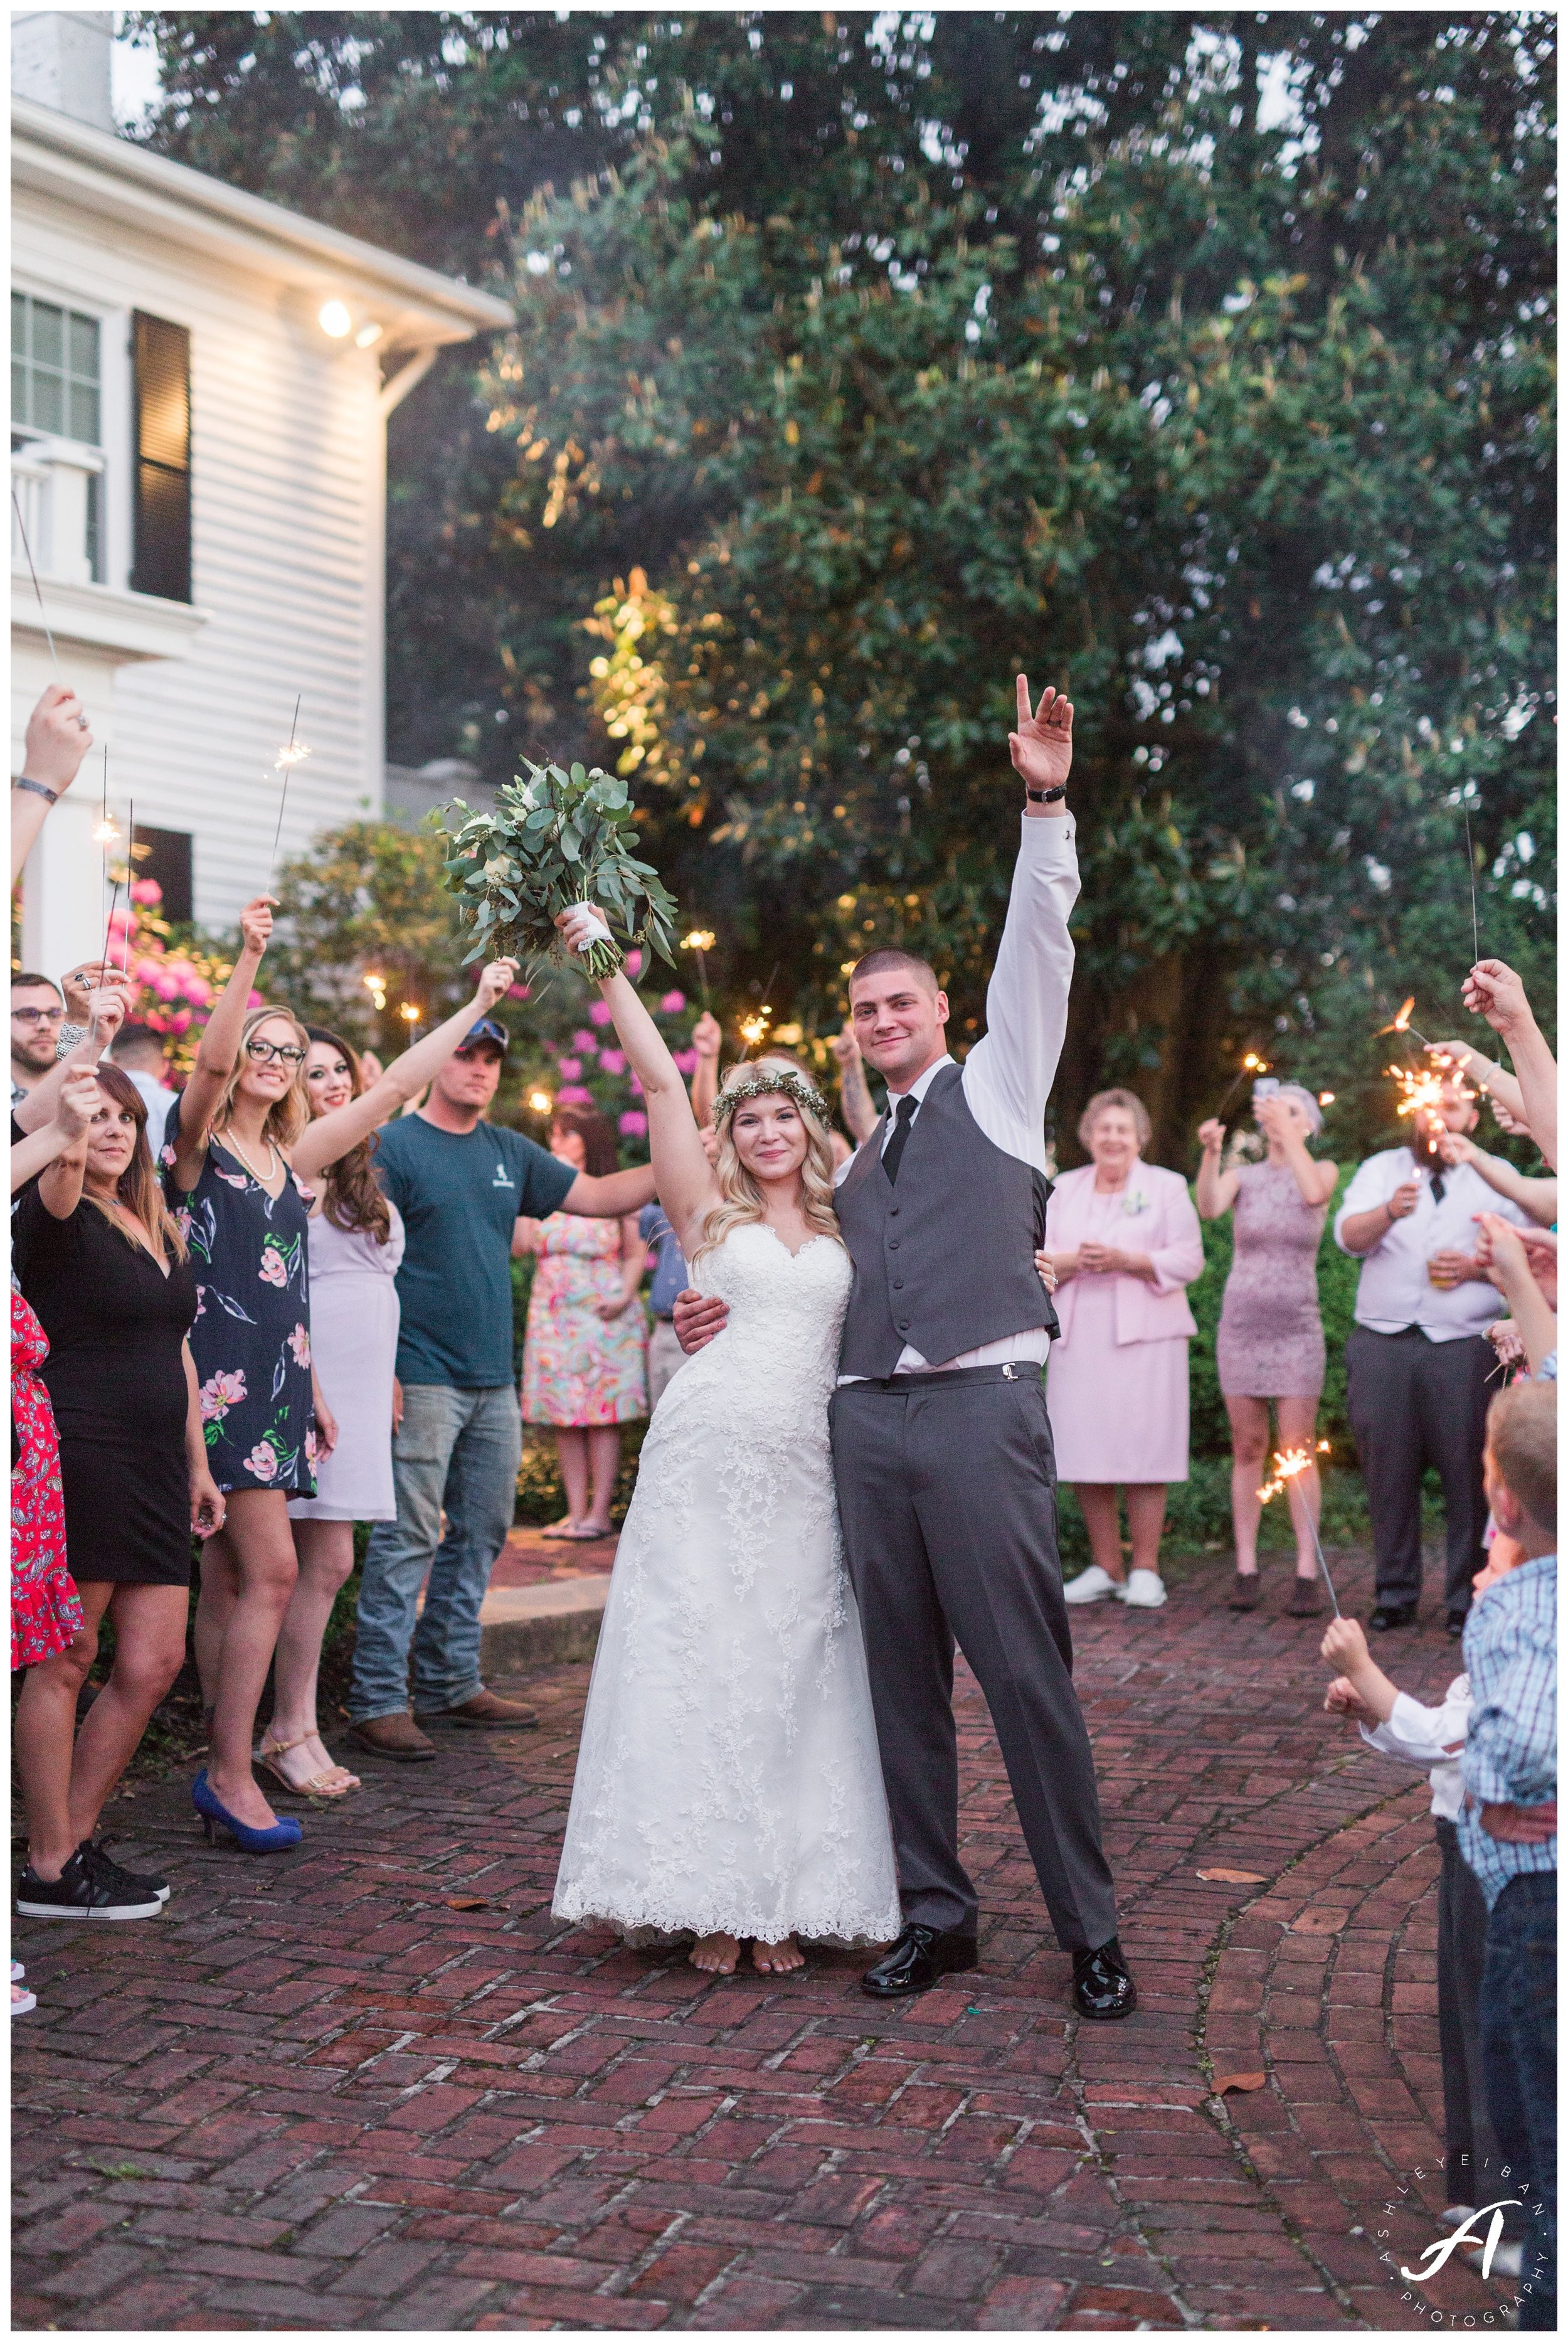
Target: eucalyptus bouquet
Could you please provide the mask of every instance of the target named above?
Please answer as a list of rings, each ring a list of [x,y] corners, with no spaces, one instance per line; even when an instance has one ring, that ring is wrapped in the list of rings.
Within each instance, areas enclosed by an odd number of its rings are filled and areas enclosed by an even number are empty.
[[[444,866],[444,884],[459,899],[461,918],[474,929],[474,942],[464,963],[504,955],[532,961],[546,955],[565,958],[554,924],[558,913],[586,903],[621,928],[629,944],[645,944],[673,966],[673,926],[677,906],[651,866],[634,857],[634,814],[626,784],[597,768],[540,766],[526,761],[526,776],[501,787],[494,813],[472,814],[461,798],[450,809],[467,816],[457,829],[443,828],[452,846]],[[572,963],[597,978],[615,974],[625,954],[614,940],[596,945]]]

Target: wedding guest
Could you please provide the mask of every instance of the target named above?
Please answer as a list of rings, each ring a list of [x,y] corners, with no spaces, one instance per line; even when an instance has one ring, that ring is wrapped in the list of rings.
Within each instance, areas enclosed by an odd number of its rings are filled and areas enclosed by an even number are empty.
[[[879,1117],[865,1076],[864,1064],[852,1023],[846,1023],[841,1032],[833,1037],[830,1046],[840,1073],[840,1111],[854,1144],[844,1150],[844,1160],[869,1137],[876,1126]]]
[[[91,1122],[22,1195],[14,1217],[15,1256],[22,1288],[49,1343],[40,1371],[58,1426],[66,1552],[83,1610],[83,1626],[65,1646],[29,1667],[16,1713],[16,1754],[28,1823],[29,1861],[18,1885],[16,1909],[29,1917],[123,1918],[155,1916],[168,1889],[165,1881],[123,1871],[94,1840],[100,1812],[184,1660],[192,1536],[209,1536],[224,1521],[224,1499],[208,1468],[188,1334],[198,1303],[185,1245],[166,1208],[145,1135],[145,1107],[124,1073],[101,1066]],[[116,1645],[109,1677],[75,1732],[76,1700],[95,1658],[105,1615],[113,1622]]]
[[[1482,2173],[1497,2170],[1500,2161],[1486,2107],[1481,2048],[1481,2002],[1487,1927],[1487,1908],[1478,1881],[1460,1851],[1458,1819],[1464,1797],[1460,1757],[1472,1709],[1469,1680],[1463,1673],[1451,1681],[1439,1706],[1423,1706],[1399,1689],[1372,1661],[1359,1621],[1336,1617],[1324,1635],[1321,1655],[1342,1672],[1328,1687],[1323,1707],[1358,1722],[1363,1740],[1379,1752],[1428,1770],[1433,1826],[1440,1851],[1437,1920],[1437,2009],[1443,2097],[1445,2225],[1457,2226],[1472,2215]]]
[[[14,886],[54,804],[71,786],[93,741],[85,713],[74,690],[60,682],[47,686],[32,711],[26,728],[22,774],[11,786],[11,882]]]
[[[256,1710],[297,1573],[285,1510],[288,1495],[314,1493],[313,1460],[319,1443],[330,1449],[334,1427],[310,1371],[306,1228],[308,1200],[286,1157],[308,1118],[299,1076],[308,1045],[303,1027],[287,1010],[246,1006],[272,930],[269,897],[250,902],[241,915],[242,946],[232,975],[204,1030],[190,1080],[168,1116],[163,1155],[167,1189],[193,1255],[201,1309],[191,1335],[206,1445],[215,1478],[228,1500],[225,1527],[205,1546],[195,1634],[195,1655],[209,1710],[210,1761],[193,1787],[193,1800],[209,1832],[218,1824],[247,1852],[277,1852],[299,1842],[300,1823],[275,1816],[251,1769]]]
[[[1521,2288],[1520,2329],[1555,2331],[1556,2126],[1556,1581],[1557,1414],[1555,1385],[1519,1384],[1493,1400],[1486,1418],[1485,1488],[1500,1533],[1514,1538],[1524,1557],[1471,1610],[1463,1646],[1473,1706],[1461,1761],[1465,1795],[1458,1823],[1462,1853],[1479,1881],[1489,1912],[1482,1987],[1482,2052],[1488,2108],[1501,2157],[1514,2174],[1512,2192],[1545,2207],[1530,2243]]]
[[[1373,1531],[1376,1599],[1369,1622],[1376,1632],[1400,1628],[1414,1619],[1422,1585],[1421,1496],[1423,1471],[1432,1465],[1442,1484],[1446,1519],[1445,1601],[1450,1637],[1462,1634],[1473,1577],[1483,1561],[1482,1539],[1486,1516],[1481,1464],[1493,1356],[1483,1333],[1494,1312],[1492,1290],[1476,1251],[1476,1216],[1493,1206],[1510,1222],[1523,1224],[1523,1211],[1495,1194],[1469,1165],[1444,1166],[1434,1155],[1443,1131],[1468,1134],[1477,1119],[1473,1094],[1457,1078],[1443,1085],[1441,1105],[1408,1141],[1367,1158],[1353,1175],[1333,1219],[1333,1238],[1343,1251],[1361,1260],[1352,1330],[1347,1341],[1348,1409],[1364,1481]]]
[[[536,1721],[533,1709],[489,1691],[480,1679],[480,1606],[514,1515],[522,1432],[514,1372],[510,1245],[518,1217],[544,1218],[557,1208],[594,1218],[624,1219],[653,1198],[653,1174],[644,1167],[595,1179],[514,1132],[484,1122],[509,1043],[504,1026],[484,1018],[433,1080],[425,1106],[385,1127],[376,1148],[377,1176],[404,1219],[406,1248],[397,1281],[401,1314],[396,1366],[404,1408],[393,1451],[398,1518],[374,1526],[362,1578],[351,1704],[351,1737],[368,1752],[404,1761],[429,1761],[435,1746],[407,1710],[411,1652],[416,1716],[473,1726],[524,1726]]]
[[[53,1068],[56,1061],[56,1048],[65,1017],[64,997],[58,986],[47,976],[24,972],[11,978],[11,1103],[14,1108]]]
[[[395,1519],[391,1443],[400,1398],[394,1374],[399,1314],[395,1279],[405,1243],[402,1218],[375,1179],[373,1134],[424,1087],[515,980],[516,963],[502,959],[487,966],[471,1000],[367,1083],[362,1061],[340,1036],[313,1026],[302,1078],[311,1122],[292,1153],[294,1166],[317,1184],[308,1223],[311,1362],[334,1410],[338,1435],[330,1455],[316,1458],[316,1496],[291,1497],[287,1506],[299,1573],[280,1631],[274,1663],[274,1707],[257,1757],[277,1785],[293,1793],[336,1797],[359,1786],[358,1777],[333,1761],[321,1736],[316,1707],[321,1646],[337,1593],[353,1573],[355,1523]]]
[[[1044,1244],[1057,1281],[1054,1305],[1062,1332],[1051,1347],[1046,1392],[1058,1475],[1073,1486],[1088,1529],[1094,1562],[1064,1588],[1069,1604],[1082,1605],[1114,1596],[1136,1606],[1158,1607],[1167,1599],[1158,1566],[1168,1484],[1186,1481],[1189,1470],[1188,1341],[1197,1330],[1184,1292],[1204,1267],[1199,1223],[1184,1179],[1141,1158],[1153,1129],[1142,1100],[1123,1087],[1092,1096],[1078,1125],[1078,1138],[1093,1161],[1057,1178],[1048,1206]],[[1118,1487],[1125,1490],[1133,1569],[1124,1576],[1118,1523]]]
[[[635,1214],[616,1223],[558,1211],[543,1221],[520,1220],[513,1252],[531,1251],[536,1259],[527,1314],[521,1393],[522,1421],[532,1426],[553,1426],[568,1510],[544,1535],[574,1541],[608,1536],[619,1464],[621,1424],[644,1418],[648,1411],[644,1322],[637,1299],[647,1256]],[[618,1156],[613,1126],[603,1114],[574,1106],[558,1109],[551,1131],[551,1154],[574,1170],[601,1180],[617,1172]]]
[[[1477,1256],[1490,1281],[1507,1299],[1525,1369],[1533,1378],[1554,1380],[1557,1343],[1556,1236],[1537,1229],[1521,1230],[1490,1211],[1478,1216]]]
[[[1271,1401],[1277,1410],[1280,1446],[1315,1455],[1316,1415],[1325,1374],[1325,1349],[1317,1295],[1316,1256],[1338,1170],[1307,1151],[1323,1119],[1316,1098],[1298,1084],[1283,1084],[1273,1096],[1254,1096],[1253,1116],[1268,1144],[1264,1161],[1221,1166],[1226,1129],[1214,1118],[1198,1131],[1203,1152],[1196,1180],[1197,1208],[1205,1220],[1234,1209],[1234,1255],[1225,1286],[1216,1345],[1219,1382],[1230,1421],[1233,1450],[1232,1501],[1237,1572],[1230,1607],[1250,1612],[1259,1602],[1257,1543],[1261,1514],[1260,1490],[1267,1472]],[[1320,1515],[1321,1487],[1315,1459],[1296,1479],[1291,1510],[1296,1542],[1296,1579],[1288,1615],[1314,1616],[1323,1607],[1312,1526]]]
[[[1555,1060],[1534,1018],[1521,978],[1502,961],[1488,959],[1477,961],[1464,980],[1461,994],[1469,1011],[1484,1016],[1512,1056],[1525,1121],[1550,1169],[1556,1170],[1557,1080]]]
[[[1557,1179],[1526,1176],[1507,1159],[1486,1153],[1462,1133],[1444,1131],[1437,1141],[1437,1155],[1443,1165],[1469,1165],[1493,1191],[1517,1205],[1530,1221],[1542,1227],[1552,1228],[1557,1218]]]
[[[176,1095],[166,1080],[167,1065],[163,1036],[145,1024],[127,1023],[122,1027],[111,1047],[110,1056],[136,1087],[147,1109],[147,1139],[155,1163],[160,1157],[166,1119]]]

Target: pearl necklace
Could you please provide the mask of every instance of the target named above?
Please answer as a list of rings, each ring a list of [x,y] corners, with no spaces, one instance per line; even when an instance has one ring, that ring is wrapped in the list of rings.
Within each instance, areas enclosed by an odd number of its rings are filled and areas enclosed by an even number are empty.
[[[257,1171],[237,1141],[231,1128],[225,1131],[221,1141],[239,1160],[255,1183],[268,1192],[266,1179]],[[266,1141],[271,1157],[271,1167],[275,1170],[281,1159],[275,1143],[268,1137]]]

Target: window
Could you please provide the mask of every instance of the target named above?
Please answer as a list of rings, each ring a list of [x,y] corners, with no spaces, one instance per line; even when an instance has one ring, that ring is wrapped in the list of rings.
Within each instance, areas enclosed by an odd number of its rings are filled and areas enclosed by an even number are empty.
[[[163,891],[159,915],[175,924],[188,924],[193,918],[193,843],[191,834],[149,826],[138,822],[135,831],[135,879],[155,881]]]
[[[53,575],[102,580],[105,575],[102,458],[97,455],[102,436],[101,320],[36,295],[12,293],[12,428],[13,490],[18,498],[30,546]],[[46,444],[65,441],[94,455],[74,460],[69,448]]]
[[[135,559],[131,583],[136,591],[189,604],[192,598],[190,445],[190,334],[185,327],[137,312],[134,316],[135,453]]]
[[[97,319],[25,294],[12,294],[12,423],[96,447],[100,443],[100,325]]]

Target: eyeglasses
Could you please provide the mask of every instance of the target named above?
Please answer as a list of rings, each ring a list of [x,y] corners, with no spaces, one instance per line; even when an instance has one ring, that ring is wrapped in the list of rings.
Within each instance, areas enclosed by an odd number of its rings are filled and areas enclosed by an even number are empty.
[[[275,1059],[290,1066],[296,1067],[304,1063],[306,1052],[296,1045],[280,1045],[253,1037],[245,1043],[246,1054],[256,1063],[266,1063]]]
[[[63,1006],[46,1010],[32,1006],[13,1007],[11,1014],[13,1020],[29,1026],[42,1023],[57,1025],[63,1022],[65,1014]]]

